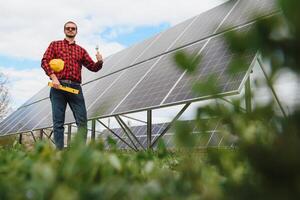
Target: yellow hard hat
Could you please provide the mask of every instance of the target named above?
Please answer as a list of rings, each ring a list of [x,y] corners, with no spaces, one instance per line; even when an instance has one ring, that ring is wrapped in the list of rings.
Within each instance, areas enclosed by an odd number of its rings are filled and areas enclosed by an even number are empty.
[[[49,64],[51,68],[54,72],[59,72],[63,70],[64,66],[64,61],[61,59],[52,59],[49,63]]]

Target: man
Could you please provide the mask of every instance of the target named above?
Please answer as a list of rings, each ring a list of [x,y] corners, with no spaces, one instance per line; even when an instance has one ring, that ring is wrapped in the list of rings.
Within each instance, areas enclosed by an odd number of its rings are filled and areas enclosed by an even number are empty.
[[[103,62],[101,54],[97,51],[96,57],[97,61],[96,64],[84,49],[75,43],[75,37],[78,31],[77,26],[73,21],[67,21],[64,26],[65,39],[51,42],[44,55],[41,62],[42,67],[51,80],[52,80],[53,86],[50,91],[50,97],[52,108],[54,139],[56,148],[60,150],[64,148],[64,132],[65,110],[68,103],[74,115],[78,129],[78,132],[86,142],[87,128],[87,115],[85,103],[80,84],[81,84],[81,71],[82,65],[92,71],[97,72],[102,68]],[[62,71],[58,72],[54,72],[48,63],[53,59],[62,59],[64,62],[64,67]],[[79,94],[72,94],[58,89],[60,85],[71,87],[79,90]]]

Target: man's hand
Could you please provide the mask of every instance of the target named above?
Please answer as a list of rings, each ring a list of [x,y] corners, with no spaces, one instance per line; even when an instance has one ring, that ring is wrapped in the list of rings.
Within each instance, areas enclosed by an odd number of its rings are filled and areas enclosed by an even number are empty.
[[[103,57],[102,59],[102,55],[98,52],[100,51],[97,51],[96,56],[97,61],[102,61]]]
[[[58,89],[61,84],[60,83],[55,74],[51,74],[50,77],[52,81],[53,85],[54,88]]]

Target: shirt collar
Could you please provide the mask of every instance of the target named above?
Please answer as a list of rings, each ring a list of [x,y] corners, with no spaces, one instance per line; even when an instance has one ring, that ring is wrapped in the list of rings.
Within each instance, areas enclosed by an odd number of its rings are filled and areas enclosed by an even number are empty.
[[[74,43],[69,43],[69,41],[64,38],[64,40],[63,41],[68,44],[73,45],[77,44],[76,43],[75,39],[73,42]]]

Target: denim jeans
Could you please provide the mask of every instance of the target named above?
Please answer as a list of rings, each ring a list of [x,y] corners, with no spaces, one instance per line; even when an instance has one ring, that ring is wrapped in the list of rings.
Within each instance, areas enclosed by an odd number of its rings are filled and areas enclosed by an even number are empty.
[[[74,84],[62,83],[62,85],[74,88],[79,90],[79,94],[74,94],[64,91],[53,88],[51,88],[50,93],[50,98],[52,106],[52,114],[53,124],[54,138],[55,144],[57,149],[63,149],[64,145],[64,132],[65,112],[68,103],[74,116],[78,129],[78,133],[82,135],[84,141],[86,141],[87,129],[87,115],[85,103],[80,84]]]

